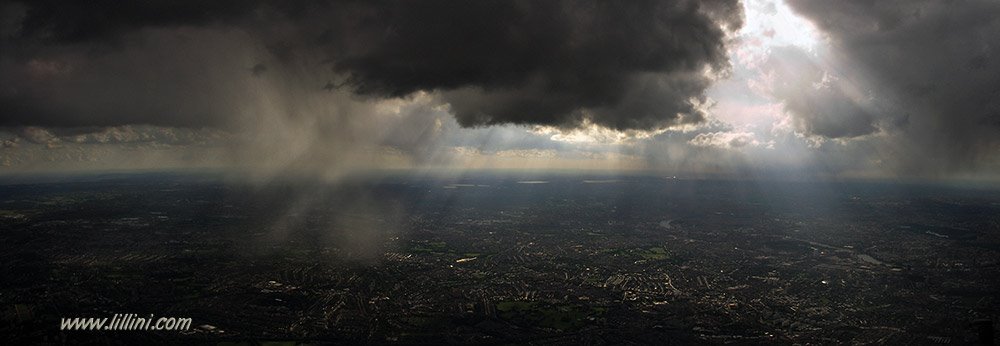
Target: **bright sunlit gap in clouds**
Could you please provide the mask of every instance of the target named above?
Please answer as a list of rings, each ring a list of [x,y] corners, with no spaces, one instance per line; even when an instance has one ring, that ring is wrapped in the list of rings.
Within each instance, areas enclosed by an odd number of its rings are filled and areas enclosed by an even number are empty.
[[[749,40],[759,40],[762,46],[784,46],[788,45],[800,47],[804,49],[811,50],[821,43],[822,37],[813,24],[794,13],[783,1],[771,0],[748,0],[743,2],[745,17],[745,23],[739,34]]]
[[[785,82],[774,80],[775,74],[765,66],[774,49],[793,49],[805,51],[811,60],[820,61],[817,51],[824,49],[825,39],[812,23],[798,15],[783,1],[767,0],[750,0],[743,3],[745,20],[742,28],[733,36],[729,56],[732,73],[707,90],[708,102],[700,103],[699,108],[706,116],[706,121],[685,123],[656,130],[638,131],[619,131],[591,124],[575,129],[561,129],[549,126],[536,126],[530,129],[533,134],[546,136],[549,140],[584,150],[597,148],[628,153],[635,153],[621,148],[638,148],[646,154],[656,156],[651,168],[681,171],[689,170],[697,171],[708,165],[742,165],[748,155],[768,158],[773,161],[791,165],[801,165],[810,160],[808,148],[815,145],[816,138],[803,138],[797,131],[782,102],[773,96],[773,84]],[[709,151],[722,151],[730,162],[705,162]],[[688,149],[679,151],[678,145]]]

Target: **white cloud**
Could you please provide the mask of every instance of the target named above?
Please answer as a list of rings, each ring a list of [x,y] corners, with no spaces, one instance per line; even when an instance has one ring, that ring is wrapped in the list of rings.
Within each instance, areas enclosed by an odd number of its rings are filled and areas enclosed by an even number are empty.
[[[761,142],[757,140],[755,134],[748,132],[738,132],[720,131],[718,132],[701,133],[688,141],[689,144],[700,147],[713,147],[729,149],[736,149],[751,146],[760,146]]]

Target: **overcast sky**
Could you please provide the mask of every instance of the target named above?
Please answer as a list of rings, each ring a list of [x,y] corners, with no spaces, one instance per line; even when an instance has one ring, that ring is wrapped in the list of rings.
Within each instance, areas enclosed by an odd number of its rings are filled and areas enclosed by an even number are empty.
[[[699,1],[264,1],[60,1],[0,2],[0,172],[210,168],[267,176],[293,172],[335,177],[361,169],[462,170],[474,169],[589,170],[704,176],[978,179],[1000,179],[1000,2],[915,0],[887,1],[722,0]]]

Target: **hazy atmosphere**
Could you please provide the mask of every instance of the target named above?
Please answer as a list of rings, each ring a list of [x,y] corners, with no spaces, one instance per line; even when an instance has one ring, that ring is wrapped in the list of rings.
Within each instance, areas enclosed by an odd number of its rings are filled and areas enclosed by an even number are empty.
[[[995,345],[1000,338],[1000,88],[1000,1],[994,0],[80,0],[0,0],[0,339],[15,344],[452,345],[828,345]]]
[[[59,1],[4,2],[0,8],[0,140],[0,165],[3,172],[88,171],[146,169],[218,169],[262,178],[291,172],[330,178],[369,169],[444,170],[591,170],[696,176],[884,178],[997,181],[1000,164],[1000,64],[996,63],[1000,5],[994,1],[717,1],[634,1],[623,4],[590,1],[502,2],[236,1],[66,4]]]

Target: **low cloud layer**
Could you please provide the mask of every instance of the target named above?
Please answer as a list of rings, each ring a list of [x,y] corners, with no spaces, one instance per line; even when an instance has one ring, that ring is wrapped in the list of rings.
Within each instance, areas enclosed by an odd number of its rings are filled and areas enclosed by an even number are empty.
[[[757,146],[761,143],[756,140],[754,134],[749,132],[726,132],[721,131],[717,132],[712,132],[700,133],[687,142],[692,145],[700,147],[715,147],[727,149],[735,149],[750,146]]]

